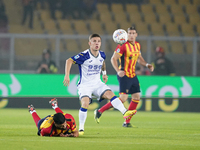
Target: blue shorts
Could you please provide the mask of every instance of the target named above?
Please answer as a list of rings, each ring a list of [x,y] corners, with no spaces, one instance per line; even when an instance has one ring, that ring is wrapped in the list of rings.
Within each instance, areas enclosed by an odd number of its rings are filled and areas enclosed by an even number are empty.
[[[137,76],[136,76],[132,78],[127,77],[126,75],[122,77],[120,77],[117,75],[118,80],[119,84],[119,93],[133,94],[136,93],[140,92],[140,86]]]

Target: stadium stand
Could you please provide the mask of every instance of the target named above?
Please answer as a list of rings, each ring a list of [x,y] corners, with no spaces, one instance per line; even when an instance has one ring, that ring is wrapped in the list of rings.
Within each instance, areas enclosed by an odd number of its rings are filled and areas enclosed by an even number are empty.
[[[184,8],[184,10],[187,15],[198,14],[197,8],[199,8],[195,5],[189,4],[190,5],[185,5]]]
[[[156,47],[161,46],[164,48],[166,54],[170,53],[169,45],[169,41],[158,41],[157,40],[153,41],[154,43],[154,49],[155,51]]]
[[[183,9],[183,5],[175,4],[177,5],[171,5],[169,6],[170,12],[171,14],[176,16],[177,15],[184,15]]]
[[[41,10],[39,11],[41,19],[41,20],[45,22],[46,21],[51,20],[50,12],[47,10]]]
[[[167,12],[167,14],[159,14],[158,19],[161,24],[163,24],[167,23],[172,22],[171,14],[170,16]]]
[[[98,14],[99,12],[100,14],[103,13],[110,13],[109,7],[108,4],[104,3],[98,3],[96,7],[97,7]]]
[[[95,20],[88,20],[87,23],[88,21],[90,33],[99,33],[101,35],[105,34],[105,30],[103,28],[103,23],[99,22],[101,21]]]
[[[119,14],[123,12],[124,12],[124,8],[122,4],[114,3],[112,3],[111,6],[111,12],[115,14]]]
[[[158,36],[165,36],[166,34],[164,30],[164,25],[159,23],[151,23],[150,25],[151,35]]]
[[[73,20],[72,23],[74,27],[76,34],[89,34],[89,32],[88,27],[84,20]]]
[[[46,44],[46,40],[42,39],[26,39],[22,38],[24,39],[16,39],[15,46],[15,52],[16,56],[36,56],[41,53],[43,49],[47,48]]]
[[[152,4],[163,4],[162,0],[149,0],[149,3]]]
[[[169,42],[170,50],[171,52],[175,54],[182,54],[187,52],[184,52],[184,47],[183,42],[177,41],[171,41]]]
[[[183,15],[174,15],[173,18],[174,23],[179,24],[187,23],[188,22],[186,17]]]
[[[200,5],[200,1],[198,0],[192,0],[193,5],[197,6]]]
[[[106,21],[108,22],[104,23],[106,34],[112,35],[115,30],[119,28],[117,27],[119,27],[117,23],[110,21]]]
[[[124,12],[123,12],[119,14],[114,14],[114,19],[116,23],[127,22],[128,20],[128,15]]]
[[[148,24],[154,23],[158,22],[158,16],[154,15],[156,14],[151,13],[150,14],[146,14],[142,17],[144,17],[144,22]]]
[[[80,39],[81,50],[85,50],[88,49],[89,44],[88,43],[88,39]]]
[[[169,13],[169,6],[168,5],[156,4],[155,7],[155,11],[157,14],[158,15],[163,15],[164,14],[165,15]]]
[[[150,14],[154,14],[153,7],[153,5],[148,4],[146,5],[141,5],[140,8],[141,13],[145,14],[143,15]]]
[[[79,46],[80,46],[77,40],[69,39],[67,39],[65,40],[66,44],[66,51],[73,52],[77,52],[82,51]]]
[[[126,4],[125,7],[126,12],[130,14],[136,14],[136,15],[140,14],[139,10],[138,5],[132,4]]]
[[[105,22],[110,21],[110,20],[114,21],[113,16],[113,14],[112,16],[110,12],[108,13],[100,13],[99,15],[100,21]]]
[[[126,30],[133,25],[132,23],[128,22],[120,22],[119,24],[119,28]]]
[[[196,24],[196,33],[199,37],[200,35],[200,24]]]
[[[181,24],[180,28],[181,26],[181,32],[183,36],[196,36],[195,33],[194,29],[194,25],[192,24]]]
[[[45,33],[52,34],[58,34],[58,31],[57,22],[51,19],[49,20],[43,21],[44,27],[44,29]]]
[[[137,31],[139,35],[150,35],[149,28],[148,24],[146,24],[142,22],[135,22],[134,24],[136,27]]]
[[[178,0],[163,0],[163,3],[166,5],[171,5],[178,4]]]
[[[190,5],[191,4],[191,0],[179,0],[178,3],[182,5]]]
[[[184,42],[184,44],[185,48],[184,48],[187,53],[188,54],[192,54],[193,50],[193,42],[191,41],[188,41]]]
[[[197,14],[192,14],[194,15],[190,15],[189,18],[189,23],[191,24],[198,25],[200,22],[200,16]]]
[[[58,20],[62,19],[62,12],[57,10],[55,12],[55,16]]]
[[[34,27],[32,30],[25,26],[21,26],[20,21],[22,13],[22,6],[17,0],[5,0],[6,5],[9,6],[8,16],[10,29],[9,30],[10,33],[29,33],[52,34],[64,34],[68,35],[79,34],[83,34],[88,35],[92,33],[98,33],[101,35],[112,35],[113,31],[118,28],[126,29],[132,25],[135,25],[138,33],[138,35],[153,36],[192,36],[192,37],[200,35],[200,18],[198,10],[200,6],[200,0],[148,0],[147,3],[139,5],[132,3],[105,3],[97,3],[97,10],[90,16],[94,16],[86,20],[85,18],[77,19],[72,18],[62,19],[62,13],[57,9],[55,13],[57,20],[53,20],[50,16],[49,8],[47,2],[44,10],[39,4],[34,14]],[[54,50],[55,44],[55,40],[47,39],[35,42],[27,39],[17,39],[15,44],[16,51],[16,55],[20,56],[41,54],[41,50],[48,47]],[[153,41],[152,52],[156,46],[160,46],[164,47],[167,53],[184,54],[184,53],[191,54],[192,52],[192,42],[166,41]],[[63,52],[67,51],[72,52],[78,52],[88,47],[87,39],[74,40],[70,39],[62,39],[60,45],[60,51]],[[116,45],[111,38],[110,40],[106,41],[106,49],[109,52],[113,52],[116,46]],[[147,47],[147,42],[140,39],[142,53],[146,53]],[[37,49],[32,52],[33,48],[32,48],[24,53],[26,47],[28,46]],[[22,47],[24,43],[24,47]]]
[[[166,32],[168,36],[180,36],[179,25],[178,25],[174,23],[166,23],[165,26]]]
[[[129,19],[131,24],[132,23],[143,22],[143,20],[140,14],[129,14]]]
[[[116,48],[117,44],[111,39],[107,40],[106,41],[106,45],[105,50],[108,52],[114,52],[114,51]]]
[[[74,34],[75,31],[74,30],[72,27],[71,21],[67,20],[59,20],[58,23],[58,27],[61,33],[64,34]]]

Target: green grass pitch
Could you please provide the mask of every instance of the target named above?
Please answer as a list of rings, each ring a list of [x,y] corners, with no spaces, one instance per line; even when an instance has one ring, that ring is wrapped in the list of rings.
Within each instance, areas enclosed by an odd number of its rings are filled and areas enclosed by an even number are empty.
[[[138,128],[122,128],[123,119],[121,113],[117,111],[108,111],[103,114],[99,124],[96,123],[93,118],[93,111],[88,111],[88,115],[85,126],[85,134],[77,138],[49,137],[41,137],[36,135],[37,129],[31,115],[28,111],[28,109],[0,109],[0,150],[59,150],[63,149],[74,150],[200,150],[200,113],[184,113],[174,112],[170,113],[162,112],[147,112],[139,111],[130,122]],[[41,118],[47,115],[55,113],[53,109],[35,109]],[[64,112],[72,114],[74,117],[78,127],[78,110],[66,110],[65,108]]]

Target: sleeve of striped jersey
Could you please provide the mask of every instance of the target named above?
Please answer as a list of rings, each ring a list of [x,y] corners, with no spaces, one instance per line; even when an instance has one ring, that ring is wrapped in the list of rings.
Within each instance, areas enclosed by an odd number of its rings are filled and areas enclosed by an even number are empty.
[[[76,129],[76,124],[75,120],[72,115],[68,114],[65,114],[65,118],[71,119],[70,124],[70,129],[73,131],[77,130]]]
[[[136,44],[138,48],[138,49],[140,52],[141,55],[141,47],[139,42],[136,43]]]
[[[115,50],[115,52],[119,54],[121,56],[122,56],[125,50],[125,46],[124,45],[126,44],[121,45],[123,46],[118,45]]]
[[[85,60],[87,60],[89,58],[89,54],[87,53],[79,53],[79,54],[71,57],[72,61],[73,59],[74,64],[83,64]]]

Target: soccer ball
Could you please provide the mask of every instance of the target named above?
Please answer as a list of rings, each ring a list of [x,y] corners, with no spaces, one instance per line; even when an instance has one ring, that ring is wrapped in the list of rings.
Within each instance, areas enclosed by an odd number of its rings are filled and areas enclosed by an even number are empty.
[[[113,35],[113,39],[115,43],[120,44],[124,44],[127,40],[127,32],[125,30],[121,29],[118,29],[114,31]]]

